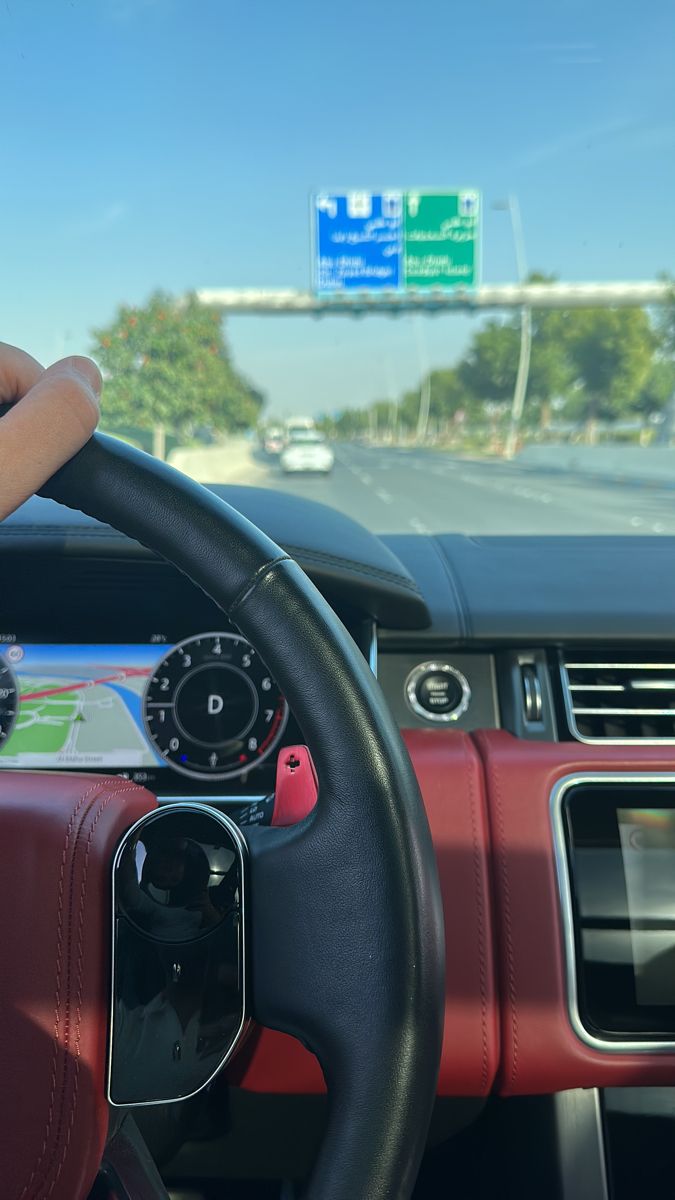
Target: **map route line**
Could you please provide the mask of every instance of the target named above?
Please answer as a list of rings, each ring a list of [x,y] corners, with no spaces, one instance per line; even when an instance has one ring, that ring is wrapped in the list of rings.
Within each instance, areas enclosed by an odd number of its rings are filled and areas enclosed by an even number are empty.
[[[91,680],[74,681],[65,686],[55,687],[21,694],[21,702],[23,702],[97,686],[112,682],[122,682],[127,678],[150,675],[150,669],[127,668],[119,671],[113,675]]]

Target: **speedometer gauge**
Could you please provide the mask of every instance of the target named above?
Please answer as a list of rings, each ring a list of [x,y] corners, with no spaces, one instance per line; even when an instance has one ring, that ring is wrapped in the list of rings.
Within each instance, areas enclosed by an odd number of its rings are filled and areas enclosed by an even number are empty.
[[[14,726],[19,700],[17,683],[13,673],[9,666],[0,654],[0,749],[2,749]]]
[[[277,746],[288,717],[288,709],[282,694],[252,646],[240,635],[213,632],[188,639],[176,645],[156,669],[148,682],[144,699],[144,720],[147,733],[158,752],[172,767],[186,775],[200,778],[223,779],[242,774],[263,761]]]

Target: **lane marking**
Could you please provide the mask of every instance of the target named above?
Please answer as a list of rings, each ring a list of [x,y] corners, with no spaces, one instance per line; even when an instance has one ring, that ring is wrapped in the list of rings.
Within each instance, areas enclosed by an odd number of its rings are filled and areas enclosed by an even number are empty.
[[[390,493],[383,489],[376,489],[375,493],[377,497],[385,503],[389,504],[393,503],[393,498]]]
[[[630,523],[632,527],[637,528],[641,527],[644,523],[643,519],[637,516],[630,517]]]
[[[428,534],[431,532],[424,522],[416,517],[412,517],[409,521],[410,526],[418,533],[423,534]]]

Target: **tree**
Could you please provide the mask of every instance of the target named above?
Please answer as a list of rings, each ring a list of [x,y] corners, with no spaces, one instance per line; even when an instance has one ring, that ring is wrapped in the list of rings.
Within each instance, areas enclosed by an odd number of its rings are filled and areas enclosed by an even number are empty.
[[[657,320],[657,329],[663,352],[675,361],[675,281],[665,272],[662,276],[663,282],[670,283],[670,300],[660,311]]]
[[[181,436],[198,425],[208,425],[222,432],[255,426],[263,401],[262,397],[236,370],[231,361],[220,313],[201,305],[194,295],[180,300],[158,292],[153,295],[144,307],[121,306],[110,326],[93,331],[93,355],[101,367],[106,381],[102,401],[102,418],[111,429],[129,426],[153,430],[153,451],[164,458],[166,430]]]
[[[492,405],[509,403],[513,397],[521,346],[521,324],[519,316],[505,322],[491,321],[477,333],[459,370],[460,377],[476,399]],[[525,411],[546,418],[552,400],[566,394],[573,382],[573,373],[562,334],[564,329],[564,314],[551,310],[535,310],[532,314],[532,342]],[[528,276],[528,282],[540,284],[555,283],[555,277],[535,272]]]
[[[458,377],[463,386],[475,399],[485,403],[504,403],[510,400],[513,394],[518,363],[520,335],[518,329],[511,323],[502,323],[492,320],[475,334],[466,356],[458,368]]]
[[[473,396],[469,393],[465,384],[461,378],[456,367],[441,369],[434,369],[430,375],[430,415],[440,423],[447,423],[455,419],[457,414],[465,411],[475,403]]]
[[[369,420],[367,409],[347,408],[337,413],[330,426],[324,426],[326,432],[334,433],[338,437],[344,440],[348,440],[363,435],[368,429]]]
[[[565,341],[578,385],[568,410],[586,422],[588,439],[594,441],[596,424],[599,419],[614,419],[636,411],[639,397],[651,369],[656,340],[646,312],[641,309],[586,309],[569,314]]]
[[[648,415],[662,412],[675,395],[675,361],[669,358],[654,357],[644,384],[636,400],[635,407],[638,412]]]

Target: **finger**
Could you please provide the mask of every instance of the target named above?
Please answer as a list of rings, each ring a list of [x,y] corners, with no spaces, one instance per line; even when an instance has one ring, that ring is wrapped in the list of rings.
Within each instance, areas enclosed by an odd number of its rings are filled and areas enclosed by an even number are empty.
[[[47,376],[58,376],[74,372],[76,376],[84,376],[95,393],[97,397],[101,395],[102,383],[102,377],[98,366],[89,358],[81,356],[69,356],[58,361],[47,368],[45,372]]]
[[[14,405],[0,423],[0,519],[10,513],[41,487],[47,479],[82,447],[94,431],[98,420],[101,379],[98,369],[89,359],[71,358],[60,361],[42,373],[36,383],[20,402]]]
[[[11,345],[0,342],[0,403],[12,403],[23,397],[37,381],[43,372],[42,366],[31,356],[25,352]]]

